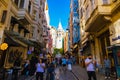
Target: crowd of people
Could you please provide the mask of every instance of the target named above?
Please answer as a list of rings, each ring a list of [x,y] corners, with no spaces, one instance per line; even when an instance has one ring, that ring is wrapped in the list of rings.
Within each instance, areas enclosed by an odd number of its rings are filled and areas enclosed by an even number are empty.
[[[44,80],[44,77],[47,80],[59,80],[60,76],[60,72],[62,69],[64,73],[67,70],[72,71],[72,65],[76,64],[76,58],[73,56],[68,55],[64,55],[61,57],[57,58],[53,57],[49,58],[42,58],[38,56],[34,56],[30,59],[26,59],[23,65],[21,65],[21,61],[20,58],[17,58],[14,63],[13,68],[12,76],[12,80],[17,80],[18,78],[18,73],[20,69],[21,71],[21,75],[25,78],[27,78],[29,76],[35,76],[36,78],[36,80]],[[88,80],[92,80],[92,77],[95,80],[97,80],[96,75],[96,67],[98,67],[98,64],[96,60],[94,60],[92,55],[90,54],[88,54],[88,55],[84,61],[85,67],[88,74]],[[110,69],[111,63],[108,57],[106,56],[105,56],[104,60],[103,64],[104,62],[105,74],[104,72],[105,76],[105,79],[110,78]],[[22,66],[22,68],[19,67]]]
[[[86,70],[88,74],[88,80],[92,80],[92,78],[95,80],[97,80],[96,75],[96,68],[99,68],[100,64],[94,59],[93,58],[92,54],[88,54],[86,59],[85,60],[85,64]],[[111,62],[108,56],[104,56],[103,65],[104,69],[105,79],[110,79],[111,77],[110,73],[111,75]]]
[[[75,57],[73,56],[64,55],[64,56],[57,58],[54,57],[50,58],[41,58],[38,56],[33,56],[30,60],[26,59],[24,63],[24,65],[23,63],[21,70],[22,68],[21,75],[25,78],[27,78],[29,76],[36,76],[36,80],[40,80],[38,79],[43,80],[44,78],[44,73],[46,76],[45,75],[46,79],[47,80],[59,80],[60,74],[60,66],[62,70],[67,70],[67,68],[70,72],[72,69],[72,64],[75,64],[76,60],[75,62]],[[12,76],[13,74],[12,80],[16,80],[18,76],[18,73],[19,69],[16,69],[22,65],[20,65],[21,61],[19,59],[18,61],[19,57],[17,60],[15,60],[14,67],[13,66],[13,71]]]

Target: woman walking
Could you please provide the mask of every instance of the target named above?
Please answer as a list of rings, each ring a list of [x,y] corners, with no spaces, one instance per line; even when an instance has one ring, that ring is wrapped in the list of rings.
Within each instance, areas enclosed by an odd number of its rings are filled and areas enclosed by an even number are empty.
[[[40,59],[36,65],[36,80],[39,80],[40,77],[40,80],[43,80],[43,76],[45,65],[46,64],[42,62],[42,59]]]

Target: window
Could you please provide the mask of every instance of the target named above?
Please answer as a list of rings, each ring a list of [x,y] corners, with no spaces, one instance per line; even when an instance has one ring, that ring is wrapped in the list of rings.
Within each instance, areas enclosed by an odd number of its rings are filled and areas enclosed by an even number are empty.
[[[33,12],[33,19],[36,20],[36,15],[37,11],[35,9]]]
[[[24,0],[20,0],[20,6],[18,7],[23,8],[24,6]]]
[[[109,4],[109,0],[103,0],[103,4]]]
[[[14,1],[17,6],[18,6],[19,2],[19,0],[16,0]]]
[[[28,9],[28,13],[30,13],[31,9],[31,2],[29,1]]]
[[[42,5],[42,0],[40,1],[40,5]]]
[[[4,10],[2,15],[1,22],[2,23],[4,23],[6,19],[7,13],[7,12],[8,11]]]
[[[95,1],[93,0],[91,0],[91,5],[92,11],[94,9]]]

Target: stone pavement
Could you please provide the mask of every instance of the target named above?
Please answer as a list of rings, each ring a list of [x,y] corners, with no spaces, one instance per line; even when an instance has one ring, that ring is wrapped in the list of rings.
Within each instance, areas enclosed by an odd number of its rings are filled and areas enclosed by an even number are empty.
[[[85,68],[80,67],[79,65],[74,65],[76,66],[72,66],[72,70],[74,73],[79,79],[80,80],[88,80],[87,72],[86,72]],[[97,80],[105,80],[105,76],[104,75],[97,72],[96,71]],[[110,80],[116,80],[113,76]]]
[[[75,76],[74,76],[72,72],[67,70],[65,71],[61,70],[63,71],[60,71],[60,76],[59,80],[77,80]]]
[[[67,71],[69,70],[63,71],[60,67],[60,76],[59,80],[88,80],[87,72],[86,72],[85,68],[83,68],[78,65],[74,65],[73,67],[72,65],[72,71]],[[104,75],[100,74],[101,73],[96,73],[97,77],[97,80],[105,80]],[[18,79],[21,80],[35,80],[35,76],[31,76],[33,77],[22,78],[22,77]],[[117,80],[115,78],[111,78],[110,80]],[[45,80],[45,76],[44,76],[44,80]],[[45,75],[47,74],[43,74]]]

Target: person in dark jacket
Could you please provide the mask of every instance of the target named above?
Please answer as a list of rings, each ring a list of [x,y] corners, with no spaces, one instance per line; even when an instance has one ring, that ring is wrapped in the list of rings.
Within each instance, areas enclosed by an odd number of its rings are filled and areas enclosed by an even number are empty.
[[[36,57],[32,57],[30,61],[30,68],[29,75],[32,76],[33,76],[36,70],[36,65],[38,61],[38,58]]]
[[[55,75],[54,70],[55,72],[55,67],[54,63],[50,63],[50,64],[48,68],[48,72],[50,76],[50,79],[48,80],[55,80],[55,76],[53,75]]]
[[[24,63],[23,68],[22,75],[28,76],[30,68],[30,65],[29,60],[26,60],[25,65]]]
[[[21,63],[21,59],[18,57],[17,57],[13,65],[13,74],[12,72],[13,76],[13,80],[18,80],[18,72],[21,68],[20,69]]]

